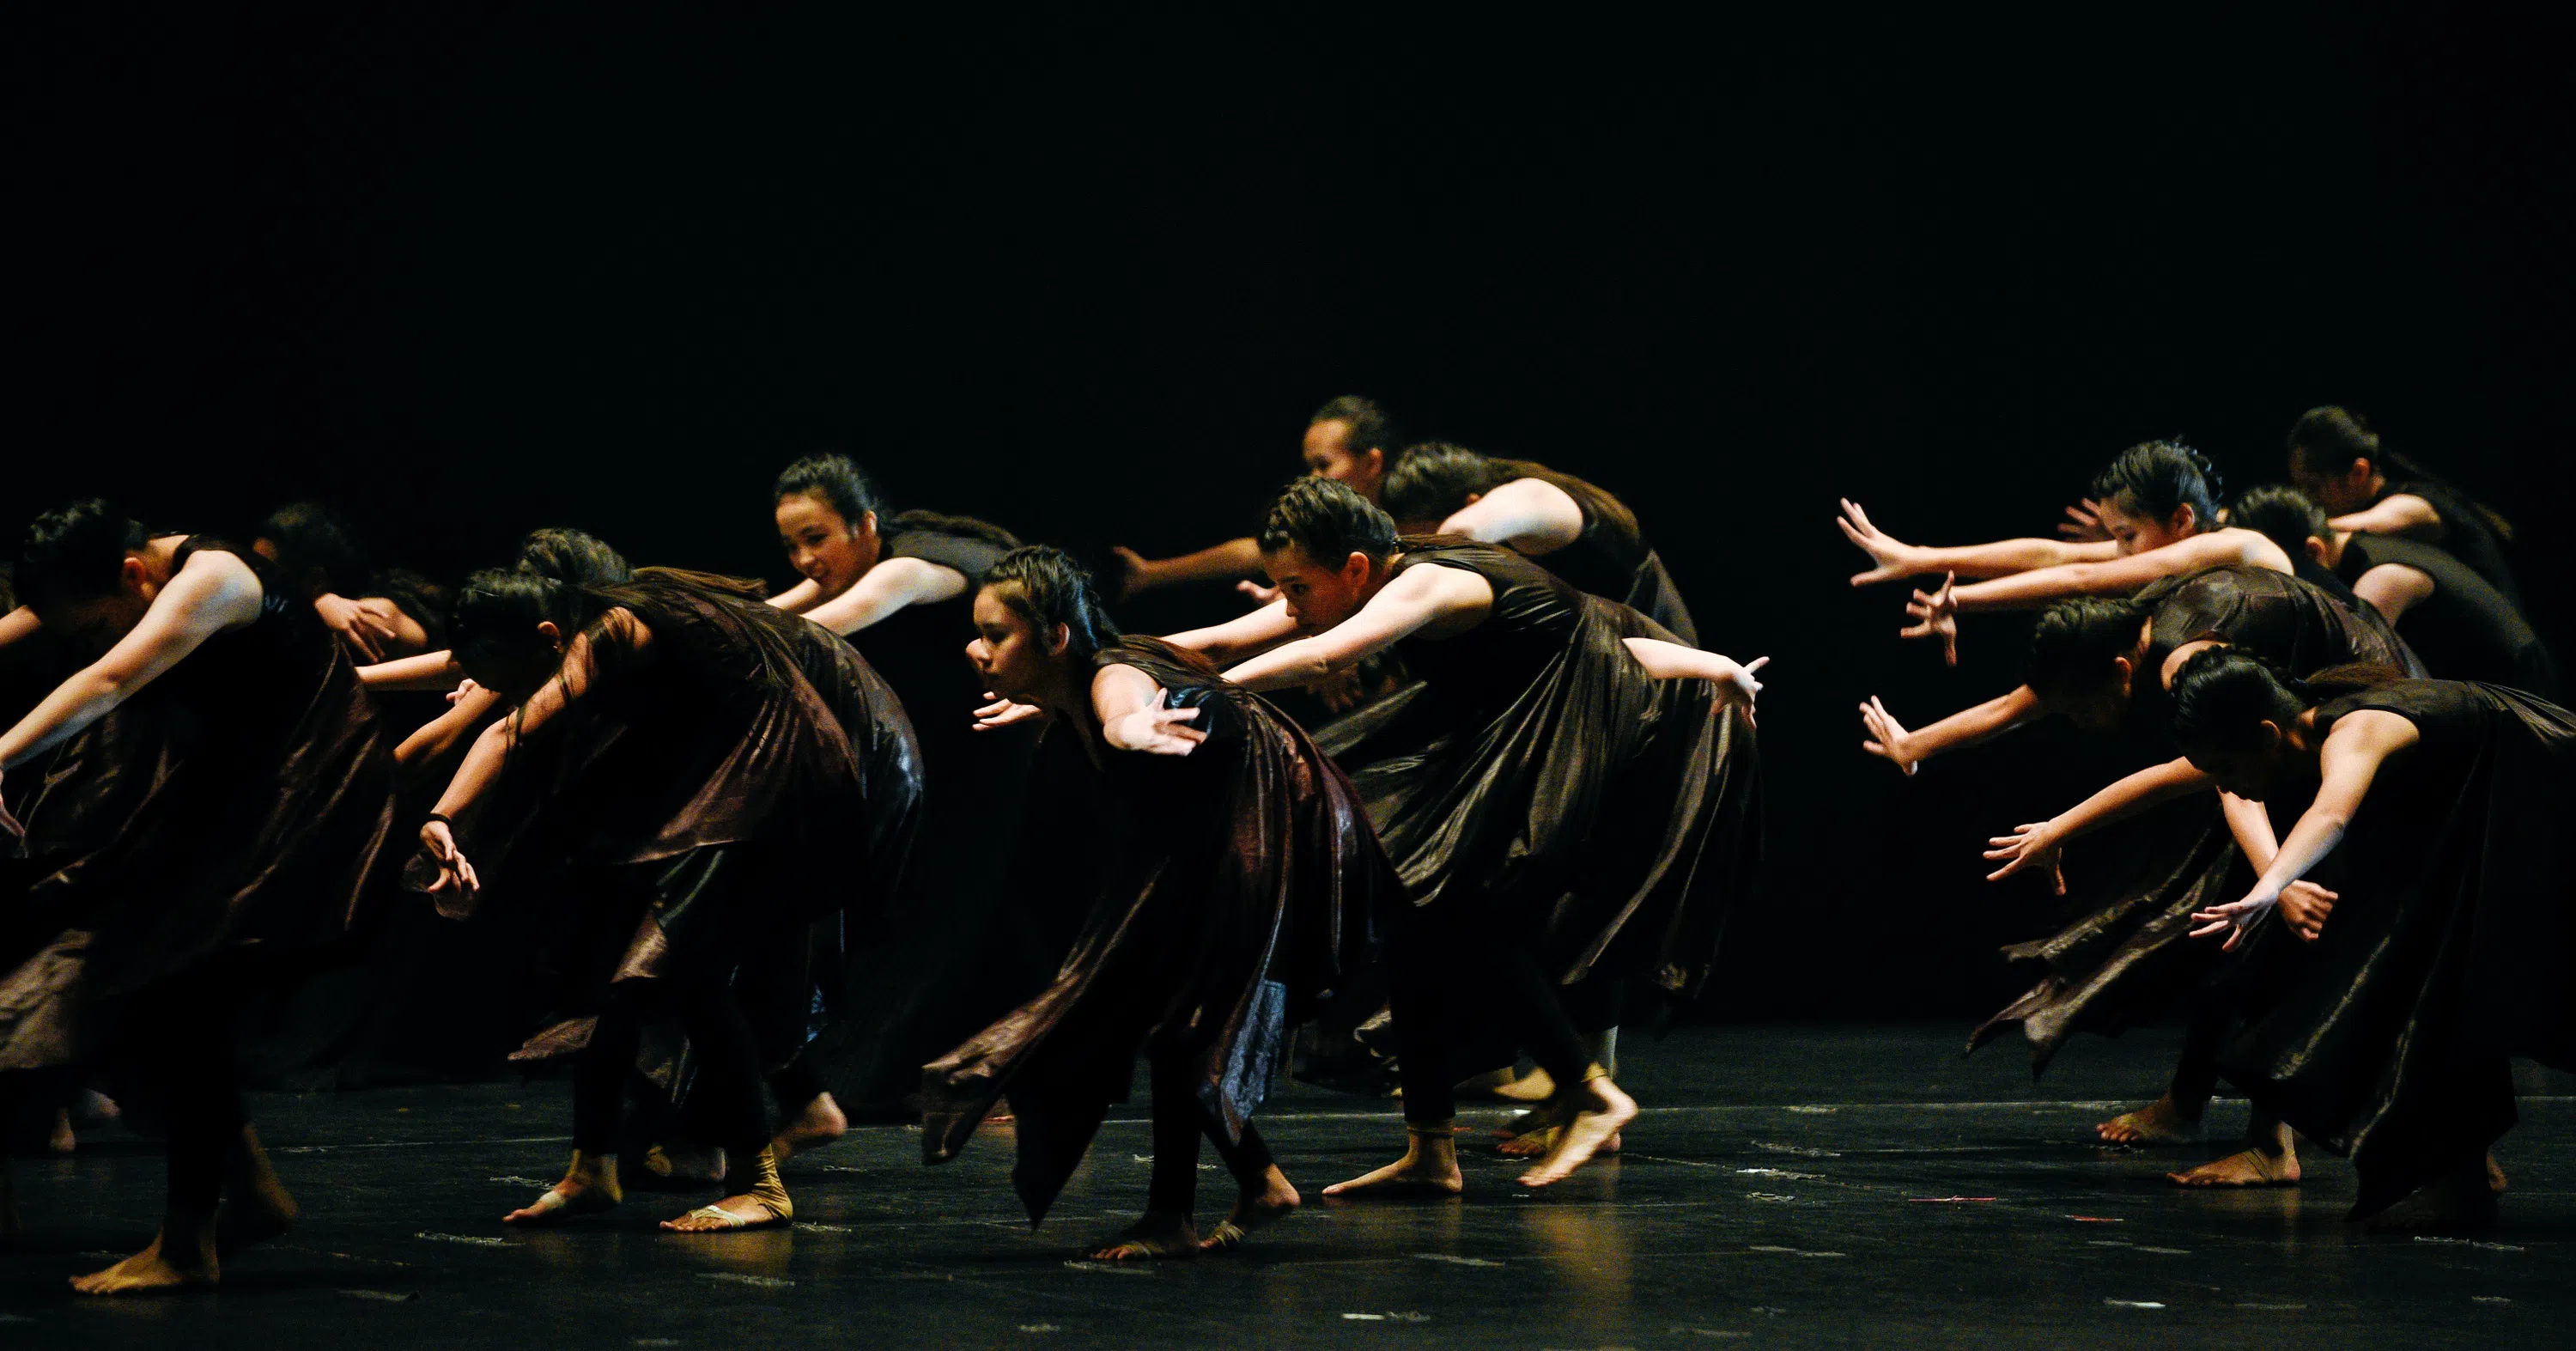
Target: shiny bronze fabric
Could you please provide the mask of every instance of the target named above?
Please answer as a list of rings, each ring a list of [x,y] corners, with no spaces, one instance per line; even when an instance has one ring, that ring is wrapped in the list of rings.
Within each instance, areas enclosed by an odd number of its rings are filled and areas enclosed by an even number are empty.
[[[1228,1131],[1237,1133],[1263,1100],[1290,1027],[1344,974],[1368,960],[1377,935],[1376,907],[1395,901],[1397,885],[1349,783],[1295,726],[1263,700],[1153,639],[1131,638],[1098,654],[1099,663],[1134,666],[1157,680],[1177,703],[1198,707],[1209,738],[1184,758],[1100,750],[1101,777],[1120,836],[1114,862],[1078,940],[1048,989],[923,1070],[925,1157],[932,1164],[955,1158],[994,1102],[1007,1091],[1016,1117],[1019,1154],[1013,1181],[1034,1222],[1041,1219],[1085,1151],[1110,1103],[1123,1098],[1134,1060],[1145,1049],[1184,1053],[1202,1070],[1201,1100]]]
[[[2034,1074],[2045,1066],[2074,1030],[2113,1034],[2166,1008],[2172,997],[2208,979],[2215,945],[2188,942],[2189,915],[2238,882],[2251,880],[2213,792],[2158,810],[2160,839],[2145,869],[2114,884],[2107,899],[2077,902],[2077,918],[2049,938],[2004,948],[2007,960],[2044,962],[2048,971],[2030,991],[1975,1029],[1967,1046],[1971,1052],[2018,1022],[2032,1049]],[[2366,662],[2421,676],[2422,664],[2373,607],[2344,605],[2318,586],[2268,569],[2235,566],[2210,569],[2150,588],[2149,647],[2133,689],[2129,718],[2163,743],[2171,706],[2159,674],[2168,655],[2186,644],[2211,638],[2243,649],[2285,671],[2301,675],[2332,666]]]
[[[2576,813],[2576,714],[2509,688],[2462,682],[2408,681],[2327,702],[2316,711],[2317,731],[2363,709],[2394,713],[2414,724],[2422,739],[2383,765],[2339,845],[2338,900],[2315,945],[2295,944],[2268,924],[2279,961],[2251,966],[2239,979],[2247,1023],[2219,1052],[2217,1065],[2227,1080],[2313,1141],[2353,1158],[2362,1179],[2354,1216],[2373,1214],[2423,1183],[2436,1168],[2477,1158],[2515,1119],[2507,1057],[2524,1056],[2564,1070],[2576,1062],[2576,852],[2566,840]]]
[[[1353,774],[1374,825],[1416,905],[1462,907],[1468,922],[1511,925],[1527,936],[1545,971],[1567,984],[1595,975],[1640,978],[1676,996],[1696,997],[1713,966],[1728,907],[1749,888],[1760,853],[1760,775],[1755,733],[1741,711],[1720,705],[1710,682],[1651,680],[1624,645],[1625,637],[1674,637],[1625,605],[1586,596],[1518,554],[1474,543],[1406,540],[1401,566],[1458,566],[1486,578],[1496,598],[1486,623],[1455,638],[1406,640],[1398,648],[1424,688],[1334,732],[1327,745]]]

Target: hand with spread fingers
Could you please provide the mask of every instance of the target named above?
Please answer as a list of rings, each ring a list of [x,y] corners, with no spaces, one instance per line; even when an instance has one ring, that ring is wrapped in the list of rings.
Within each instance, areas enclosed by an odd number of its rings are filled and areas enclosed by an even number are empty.
[[[1928,594],[1919,589],[1915,590],[1907,608],[1908,616],[1917,622],[1901,630],[1900,637],[1907,639],[1938,638],[1942,644],[1946,665],[1957,666],[1957,609],[1954,574],[1946,574],[1940,587]]]

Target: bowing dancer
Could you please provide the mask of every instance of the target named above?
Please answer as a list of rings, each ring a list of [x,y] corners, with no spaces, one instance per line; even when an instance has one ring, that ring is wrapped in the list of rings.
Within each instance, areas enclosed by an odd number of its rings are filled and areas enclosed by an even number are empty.
[[[1036,954],[1032,922],[1009,914],[1007,878],[1038,737],[1034,727],[978,733],[971,715],[987,690],[964,648],[976,637],[972,599],[997,561],[1020,542],[1007,531],[983,521],[922,511],[887,513],[867,476],[847,456],[802,458],[777,476],[773,518],[790,563],[805,580],[770,601],[848,638],[902,700],[920,740],[925,774],[922,828],[901,894],[889,901],[850,978],[852,1013],[843,1023],[850,1043],[819,1057],[865,1115],[908,1118],[922,1066],[1045,985],[1060,953]],[[827,1091],[820,1063],[807,1068],[810,1106],[783,1129],[775,1146],[784,1154],[826,1144],[846,1131],[847,1116]]]
[[[639,1040],[648,1025],[672,1023],[687,1037],[696,1065],[687,1105],[695,1138],[749,1164],[739,1191],[662,1226],[687,1233],[784,1225],[793,1209],[775,1170],[762,1072],[786,1066],[806,1044],[815,970],[837,970],[843,911],[882,903],[898,879],[915,819],[920,781],[918,750],[899,703],[851,647],[823,629],[764,605],[752,584],[662,569],[641,569],[626,583],[575,588],[524,572],[480,572],[460,592],[451,625],[456,659],[475,681],[518,707],[479,734],[419,835],[439,874],[431,892],[476,894],[482,883],[459,834],[494,864],[497,844],[509,847],[503,870],[530,873],[551,864],[609,874],[637,904],[609,911],[608,923],[632,926],[575,1080],[575,1153],[564,1180],[510,1220],[543,1223],[617,1205],[616,1126]],[[552,782],[534,786],[541,810],[473,813],[512,770],[525,771],[521,743],[547,744]]]
[[[2293,483],[2330,513],[2334,530],[2416,539],[2442,548],[2483,578],[2520,610],[2524,603],[2505,551],[2515,533],[2504,517],[2399,452],[2382,447],[2381,439],[2362,417],[2338,406],[2311,409],[2296,422],[2288,436],[2288,473]]]
[[[953,1160],[1003,1093],[1016,1111],[1018,1154],[1012,1180],[1034,1223],[1042,1219],[1143,1054],[1151,1066],[1153,1164],[1144,1219],[1090,1254],[1100,1260],[1183,1257],[1230,1248],[1301,1201],[1251,1124],[1295,1025],[1343,974],[1371,958],[1378,909],[1397,903],[1398,886],[1351,785],[1291,721],[1196,656],[1156,639],[1119,636],[1083,574],[1063,552],[1042,546],[1017,549],[993,565],[975,599],[974,663],[1002,702],[984,710],[987,721],[1042,715],[1080,741],[1110,805],[1119,846],[1078,940],[1046,990],[923,1070],[925,1161]],[[1201,1136],[1211,1139],[1239,1189],[1230,1216],[1202,1241],[1192,1215]]]
[[[32,620],[94,657],[0,737],[0,822],[23,837],[34,861],[13,911],[50,917],[41,949],[1,979],[0,1066],[21,1069],[82,1059],[136,1077],[165,1100],[169,1185],[161,1230],[140,1254],[72,1282],[81,1293],[109,1294],[217,1284],[222,1257],[285,1230],[297,1216],[243,1111],[235,1063],[250,1011],[270,1009],[351,943],[380,893],[375,866],[394,817],[389,740],[335,636],[257,554],[210,537],[156,534],[95,499],[45,514],[28,530],[15,581],[29,608],[0,622],[19,629]]]
[[[1389,415],[1375,402],[1357,395],[1344,395],[1327,402],[1311,416],[1302,441],[1301,457],[1310,474],[1346,484],[1368,501],[1378,501],[1390,462],[1401,442]],[[1119,589],[1121,600],[1174,584],[1211,581],[1236,581],[1265,601],[1253,579],[1261,574],[1262,559],[1256,538],[1242,537],[1175,558],[1150,560],[1123,546],[1112,550],[1122,570]]]
[[[2175,735],[2195,766],[2231,791],[2254,799],[2309,799],[2277,855],[2242,897],[2206,907],[2198,935],[2246,948],[2240,990],[2245,1025],[2219,1051],[2220,1071],[2260,1107],[2356,1165],[2361,1188],[2348,1218],[2402,1228],[2471,1228],[2492,1222],[2501,1181],[2488,1151],[2517,1116],[2508,1058],[2522,1055],[2559,1069],[2576,1068],[2576,987],[2566,976],[2576,952],[2576,869],[2565,827],[2576,807],[2576,714],[2516,690],[2476,682],[2384,680],[2384,672],[2330,673],[2310,684],[2284,680],[2245,653],[2212,651],[2188,660],[2176,681]],[[2301,892],[2301,879],[2337,860],[2333,893]]]
[[[1535,560],[1580,591],[1622,603],[1657,622],[1688,646],[1698,643],[1697,628],[1672,579],[1627,505],[1609,491],[1532,461],[1491,458],[1455,445],[1427,443],[1406,448],[1385,477],[1382,505],[1406,534],[1459,536],[1504,547]]]
[[[1389,957],[1409,1148],[1399,1162],[1328,1189],[1326,1195],[1461,1190],[1452,1134],[1452,1085],[1526,1048],[1553,1080],[1554,1146],[1520,1181],[1534,1187],[1559,1182],[1616,1138],[1637,1107],[1586,1052],[1584,1037],[1618,1021],[1606,1000],[1571,1018],[1565,997],[1615,981],[1640,981],[1687,999],[1705,984],[1726,908],[1742,892],[1758,854],[1758,765],[1750,718],[1758,667],[1685,646],[1629,607],[1581,593],[1518,553],[1464,540],[1400,538],[1390,517],[1342,484],[1312,478],[1290,485],[1270,511],[1260,543],[1282,599],[1244,618],[1174,640],[1233,664],[1228,677],[1256,689],[1301,684],[1393,648],[1426,688],[1409,703],[1409,748],[1354,772],[1374,826],[1406,886]],[[1470,1022],[1502,1028],[1499,1060],[1462,1064],[1484,1040]]]
[[[2551,653],[2516,605],[2482,576],[2442,548],[2406,536],[2359,533],[2335,528],[2322,507],[2297,489],[2278,485],[2251,490],[2239,500],[2230,518],[2337,573],[2357,595],[2385,616],[2436,677],[2507,685],[2550,700],[2558,697],[2558,676]]]
[[[416,655],[443,645],[442,629],[447,600],[444,590],[408,570],[374,568],[352,522],[320,502],[295,502],[275,510],[261,524],[251,540],[251,549],[272,563],[284,583],[312,603],[321,619],[351,648],[352,660],[363,664]]]

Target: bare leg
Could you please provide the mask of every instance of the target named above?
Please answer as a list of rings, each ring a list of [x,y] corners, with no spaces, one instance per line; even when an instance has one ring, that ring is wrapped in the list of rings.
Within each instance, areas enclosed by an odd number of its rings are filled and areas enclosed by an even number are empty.
[[[2247,1150],[2192,1169],[2167,1175],[2174,1184],[2190,1187],[2267,1187],[2296,1185],[2302,1178],[2291,1130],[2276,1117],[2257,1109],[2249,1126]]]
[[[1216,1128],[1208,1132],[1238,1186],[1238,1198],[1228,1215],[1199,1246],[1204,1251],[1229,1251],[1241,1245],[1252,1232],[1285,1218],[1302,1204],[1302,1198],[1274,1162],[1263,1139],[1250,1123],[1245,1123],[1240,1140],[1230,1146]]]
[[[253,1126],[246,1123],[241,1127],[227,1161],[226,1198],[218,1210],[218,1253],[226,1258],[246,1247],[286,1233],[300,1218],[299,1207],[276,1173]]]
[[[770,1148],[775,1159],[782,1162],[793,1155],[826,1146],[841,1138],[848,1130],[848,1119],[829,1093],[825,1092],[812,1097],[785,1123],[772,1140]]]
[[[1449,1121],[1421,1124],[1406,1122],[1408,1142],[1404,1156],[1395,1163],[1323,1189],[1326,1197],[1424,1196],[1457,1197],[1463,1190],[1463,1176],[1457,1164],[1454,1129]]]
[[[77,1140],[69,1107],[65,1106],[56,1109],[48,1140],[48,1151],[57,1154],[70,1154],[77,1150]]]
[[[1610,1143],[1637,1113],[1636,1103],[1609,1078],[1607,1072],[1594,1065],[1571,1097],[1575,1110],[1572,1121],[1560,1131],[1558,1140],[1540,1164],[1518,1179],[1523,1186],[1542,1188],[1563,1180]]]

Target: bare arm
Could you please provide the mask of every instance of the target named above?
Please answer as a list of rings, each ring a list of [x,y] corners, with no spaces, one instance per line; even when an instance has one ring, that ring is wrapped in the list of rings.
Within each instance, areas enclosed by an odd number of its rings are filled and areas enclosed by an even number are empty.
[[[2117,558],[2117,544],[2107,541],[2075,542],[2030,538],[1959,547],[1931,547],[1906,544],[1876,528],[1858,503],[1846,500],[1837,523],[1851,542],[1872,556],[1874,566],[1850,578],[1854,586],[1947,572],[1970,578],[2000,577],[2037,569]]]
[[[824,601],[823,593],[819,584],[809,578],[800,581],[786,591],[768,599],[767,604],[791,613],[802,614]]]
[[[257,578],[240,559],[226,552],[207,551],[194,554],[157,594],[139,623],[98,660],[74,674],[0,737],[0,770],[11,769],[88,727],[172,667],[216,633],[255,621],[263,595]]]
[[[2410,537],[2438,543],[2446,533],[2443,521],[2427,500],[2412,494],[2394,494],[2359,512],[2335,518],[2329,523],[2334,530]]]
[[[1652,680],[1706,679],[1716,684],[1721,703],[1740,704],[1750,716],[1763,685],[1755,676],[1770,661],[1766,655],[1743,665],[1716,653],[1661,640],[1631,637],[1622,640]]]
[[[1149,560],[1122,546],[1112,551],[1125,571],[1123,594],[1131,596],[1145,590],[1187,582],[1236,580],[1257,576],[1263,571],[1257,541],[1245,536],[1173,559]]]
[[[394,753],[397,764],[408,772],[445,756],[489,711],[502,702],[501,696],[487,688],[478,685],[463,694],[439,717],[417,729],[403,740]]]
[[[2226,948],[2234,949],[2263,912],[2278,905],[2293,932],[2312,942],[2319,934],[2337,896],[2302,879],[2339,844],[2381,767],[2389,757],[2421,739],[2415,725],[2397,714],[2365,709],[2338,720],[2320,750],[2320,785],[2315,797],[2245,898],[2197,912],[2191,917],[2203,925],[2191,932],[2197,938],[2227,932]]]
[[[583,632],[569,643],[561,669],[520,706],[517,716],[498,719],[476,737],[419,833],[421,845],[442,873],[429,889],[433,893],[452,890],[470,894],[480,889],[478,875],[457,844],[447,819],[470,808],[499,778],[517,741],[545,726],[591,687],[596,668],[591,634]],[[625,610],[612,610],[603,627],[640,649],[649,639],[649,630]]]
[[[36,633],[41,627],[31,607],[21,606],[0,616],[0,648],[4,648]]]
[[[1322,634],[1289,642],[1226,672],[1229,679],[1259,691],[1305,684],[1347,667],[1421,629],[1452,623],[1463,628],[1492,608],[1493,590],[1482,576],[1460,568],[1432,565],[1409,568],[1390,581],[1349,619]]]
[[[2264,804],[2221,791],[2222,812],[2234,839],[2251,866],[2259,873],[2268,867],[2279,852],[2279,843]]]
[[[2430,576],[2419,569],[2400,564],[2388,563],[2372,567],[2353,583],[2354,594],[2377,609],[2393,624],[2410,608],[2433,595],[2434,585]]]
[[[2224,528],[2131,556],[2045,568],[1955,588],[1954,601],[1958,613],[2034,608],[2073,595],[2126,595],[2157,580],[2222,565],[2254,565],[2285,573],[2292,571],[2287,554],[2256,532]]]
[[[419,655],[358,667],[360,683],[370,690],[381,693],[408,692],[439,692],[453,688],[466,678],[463,668],[454,663],[452,651],[438,650]]]
[[[1910,732],[1896,721],[1875,695],[1860,707],[1867,735],[1863,751],[1885,758],[1910,777],[1921,761],[1951,751],[1976,745],[2045,717],[2046,707],[2027,685]]]
[[[2046,867],[2059,895],[2066,891],[2059,859],[2063,846],[2071,840],[2160,804],[2215,786],[2215,781],[2182,758],[2134,772],[2094,794],[2075,807],[2047,821],[2018,826],[2011,835],[1992,838],[1985,857],[2002,865],[1986,879],[1994,882],[2029,867]]]
[[[1103,728],[1103,741],[1113,749],[1151,754],[1185,756],[1206,739],[1207,733],[1191,725],[1198,718],[1197,708],[1163,708],[1164,690],[1146,673],[1128,665],[1105,666],[1095,674],[1090,690],[1094,711]]]
[[[963,595],[968,582],[962,571],[916,558],[895,558],[881,561],[840,595],[804,610],[806,617],[844,636],[860,632],[908,606],[935,603]]]
[[[1440,523],[1439,533],[1466,536],[1482,542],[1506,546],[1529,556],[1544,555],[1574,542],[1581,535],[1584,523],[1581,508],[1568,493],[1542,479],[1522,478],[1502,484]]]
[[[1178,646],[1200,653],[1221,666],[1244,662],[1296,636],[1298,629],[1284,601],[1273,601],[1261,608],[1224,623],[1171,635],[1166,640]]]

